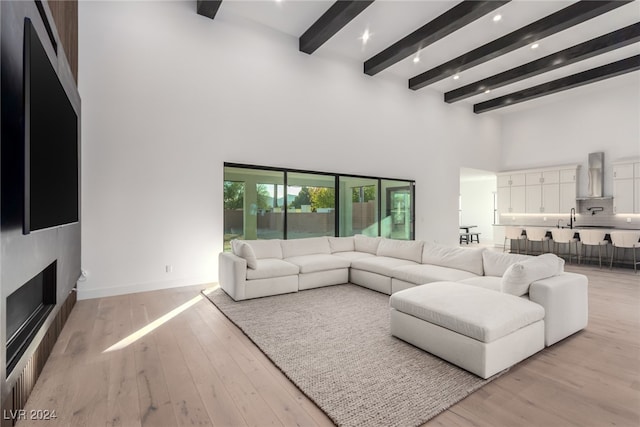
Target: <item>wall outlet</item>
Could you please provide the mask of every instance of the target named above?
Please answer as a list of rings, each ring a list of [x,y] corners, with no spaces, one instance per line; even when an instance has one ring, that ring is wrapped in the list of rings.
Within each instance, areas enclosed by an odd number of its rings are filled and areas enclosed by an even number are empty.
[[[629,223],[631,223],[631,219],[629,216],[627,219],[626,217],[626,222]]]
[[[543,221],[547,222],[545,221],[547,221],[547,217],[545,217],[547,216],[543,217]]]
[[[166,273],[172,273],[173,269],[172,265],[166,265],[165,268]]]

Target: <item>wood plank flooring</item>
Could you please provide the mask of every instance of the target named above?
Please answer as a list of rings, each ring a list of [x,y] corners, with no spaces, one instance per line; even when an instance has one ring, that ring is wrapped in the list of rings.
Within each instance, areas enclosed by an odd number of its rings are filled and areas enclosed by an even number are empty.
[[[200,286],[182,288],[81,301],[76,305],[27,403],[26,414],[33,410],[55,411],[57,418],[50,421],[22,420],[18,426],[42,425],[113,426],[325,426],[333,425],[323,412],[299,390],[229,321],[208,301],[199,297]],[[590,282],[590,321],[587,329],[535,355],[514,367],[507,373],[428,422],[426,426],[640,426],[640,276],[631,271],[567,265],[566,270],[587,274]],[[119,349],[104,351],[159,318],[166,321],[152,323],[158,327]]]

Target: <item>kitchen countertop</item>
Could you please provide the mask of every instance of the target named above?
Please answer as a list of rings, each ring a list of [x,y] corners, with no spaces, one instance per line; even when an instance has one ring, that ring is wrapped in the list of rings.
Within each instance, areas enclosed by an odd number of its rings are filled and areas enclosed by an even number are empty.
[[[617,226],[584,226],[574,226],[573,230],[590,229],[612,230],[629,231],[640,231],[640,228],[624,228]],[[498,226],[531,227],[538,227],[550,229],[555,229],[559,227],[550,224],[549,226],[534,224],[491,224],[494,226]],[[570,228],[567,226],[563,226],[560,228]]]

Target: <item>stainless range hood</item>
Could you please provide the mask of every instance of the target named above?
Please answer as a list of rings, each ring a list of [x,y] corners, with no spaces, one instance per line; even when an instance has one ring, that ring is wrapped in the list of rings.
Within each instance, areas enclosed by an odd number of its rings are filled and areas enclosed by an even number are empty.
[[[588,198],[603,197],[604,173],[604,152],[598,152],[596,153],[589,153],[588,158]]]
[[[594,153],[589,153],[588,158],[588,193],[587,197],[578,197],[577,200],[586,200],[611,199],[612,197],[603,195],[604,179],[604,152],[596,152]]]

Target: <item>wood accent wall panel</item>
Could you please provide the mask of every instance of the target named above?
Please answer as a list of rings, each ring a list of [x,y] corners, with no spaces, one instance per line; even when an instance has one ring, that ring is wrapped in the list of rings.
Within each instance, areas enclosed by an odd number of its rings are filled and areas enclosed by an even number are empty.
[[[48,0],[49,7],[59,34],[60,42],[63,47],[77,85],[78,80],[78,0]]]
[[[50,354],[77,300],[77,294],[75,290],[70,293],[58,312],[56,316],[36,350],[27,363],[8,396],[2,404],[2,414],[0,426],[5,427],[14,426],[19,419],[19,410],[23,409]]]

